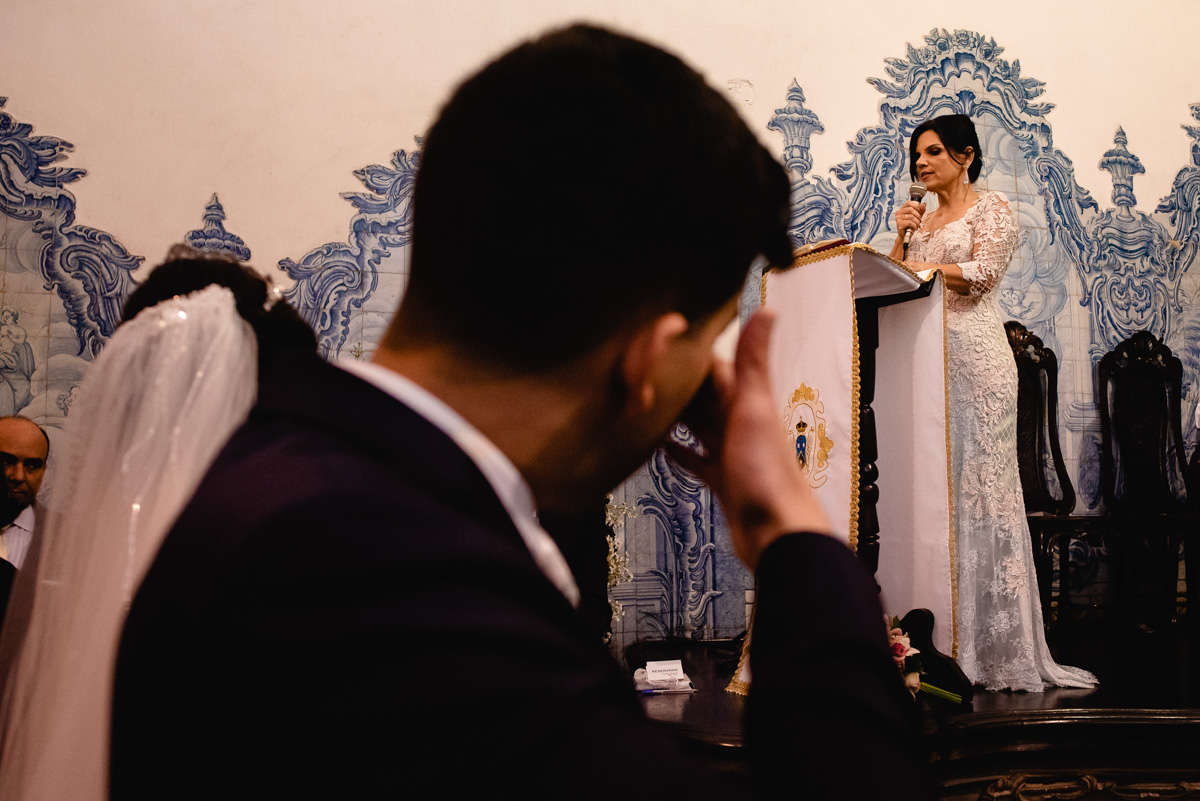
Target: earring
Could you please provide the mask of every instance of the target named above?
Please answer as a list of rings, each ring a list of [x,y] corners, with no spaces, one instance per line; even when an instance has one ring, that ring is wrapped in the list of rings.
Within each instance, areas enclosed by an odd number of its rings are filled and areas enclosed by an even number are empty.
[[[275,285],[270,275],[263,276],[267,287],[267,291],[266,298],[262,307],[264,311],[270,312],[276,304],[284,299],[283,291],[279,287]]]
[[[962,183],[965,185],[969,184],[969,173],[965,170],[964,170]]]

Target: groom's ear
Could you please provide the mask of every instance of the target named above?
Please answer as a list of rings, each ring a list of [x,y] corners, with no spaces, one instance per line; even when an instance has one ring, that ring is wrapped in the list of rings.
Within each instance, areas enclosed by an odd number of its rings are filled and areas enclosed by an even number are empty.
[[[658,384],[663,370],[670,369],[670,365],[666,363],[673,343],[688,330],[688,320],[679,312],[669,312],[648,320],[639,326],[626,341],[619,363],[619,370],[625,392],[624,405],[627,412],[638,414],[650,411],[657,400]]]

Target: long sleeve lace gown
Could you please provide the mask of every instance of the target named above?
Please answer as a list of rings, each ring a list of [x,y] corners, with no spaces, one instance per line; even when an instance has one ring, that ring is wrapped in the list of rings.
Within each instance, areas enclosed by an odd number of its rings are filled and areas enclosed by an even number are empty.
[[[951,455],[956,538],[958,660],[969,679],[991,690],[1009,689],[1040,692],[1047,686],[1092,687],[1098,680],[1086,670],[1055,664],[1046,642],[1031,543],[1019,478],[1016,448],[1017,369],[992,292],[1003,277],[1018,239],[1016,223],[1003,194],[981,191],[979,200],[959,219],[930,232],[924,223],[912,238],[908,259],[919,262],[958,265],[970,287],[970,294],[949,293],[947,327],[950,392]]]

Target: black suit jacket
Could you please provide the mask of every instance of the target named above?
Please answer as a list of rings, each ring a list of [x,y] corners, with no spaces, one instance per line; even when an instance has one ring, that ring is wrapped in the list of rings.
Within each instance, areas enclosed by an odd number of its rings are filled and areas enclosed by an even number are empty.
[[[0,626],[4,621],[10,597],[17,574],[17,570],[13,564],[5,559],[0,559]]]
[[[710,774],[643,716],[628,678],[585,622],[537,568],[496,495],[468,457],[431,424],[371,385],[312,356],[283,362],[265,383],[250,419],[227,444],[166,540],[132,605],[119,652],[114,700],[112,798],[450,798],[478,792],[494,797],[736,798],[745,790]],[[762,558],[750,727],[763,789],[786,775],[802,797],[918,798],[924,789],[912,711],[888,654],[873,584],[846,548],[822,536],[795,533],[775,543]]]

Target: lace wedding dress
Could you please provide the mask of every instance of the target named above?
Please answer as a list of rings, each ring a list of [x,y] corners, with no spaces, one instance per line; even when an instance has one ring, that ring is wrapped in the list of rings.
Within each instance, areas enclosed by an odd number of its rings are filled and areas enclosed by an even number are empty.
[[[981,191],[979,200],[959,219],[931,232],[924,223],[913,236],[908,257],[912,261],[939,264],[957,264],[970,285],[970,295],[949,292],[947,327],[950,392],[951,454],[956,538],[958,660],[967,677],[990,690],[1010,689],[1042,692],[1045,686],[1095,687],[1097,678],[1085,670],[1055,664],[1046,643],[1031,542],[1019,478],[1016,448],[1017,372],[1000,313],[990,294],[1003,277],[1017,242],[1017,227],[1003,194]]]

